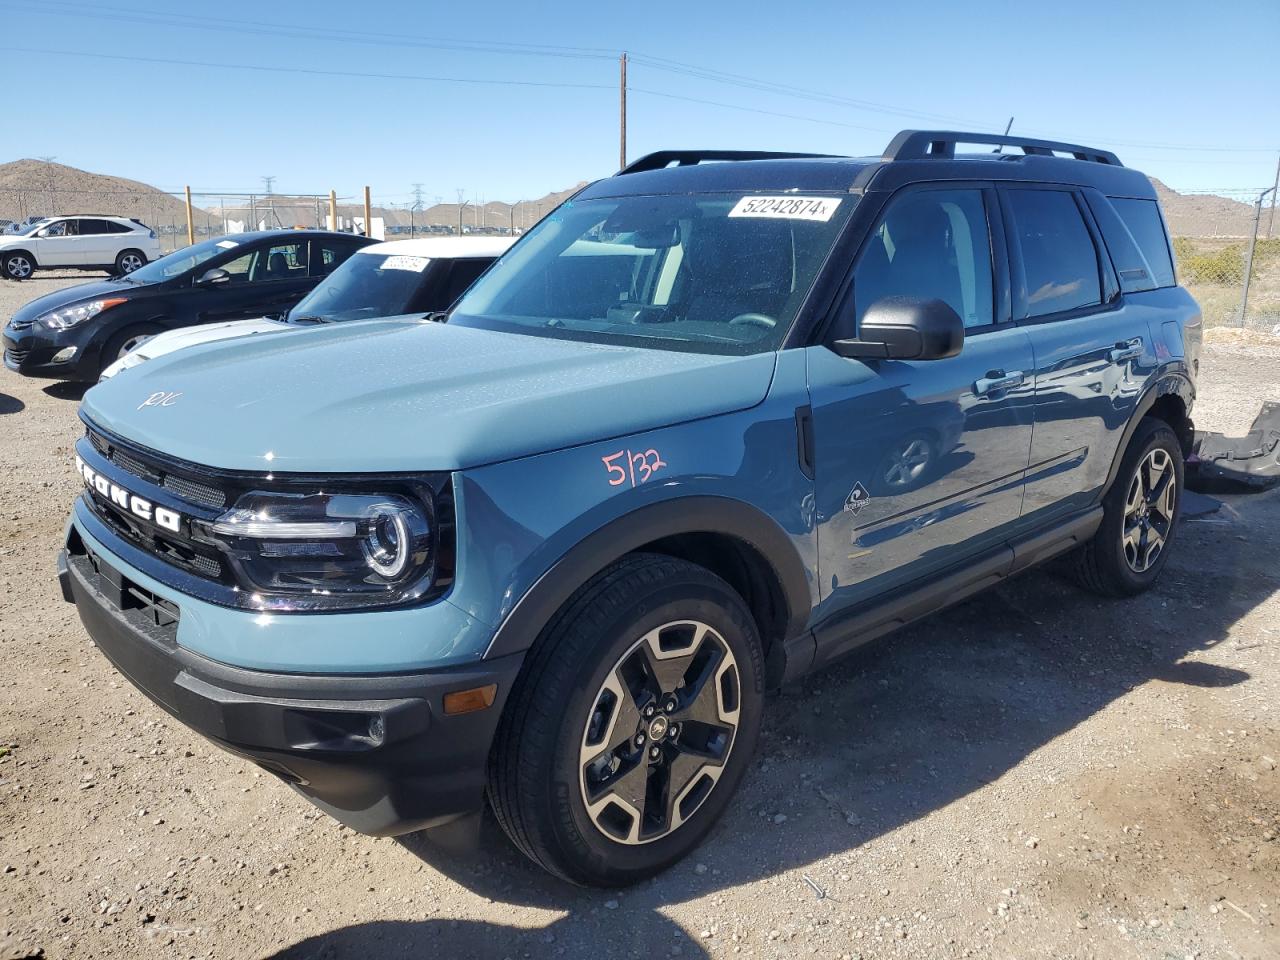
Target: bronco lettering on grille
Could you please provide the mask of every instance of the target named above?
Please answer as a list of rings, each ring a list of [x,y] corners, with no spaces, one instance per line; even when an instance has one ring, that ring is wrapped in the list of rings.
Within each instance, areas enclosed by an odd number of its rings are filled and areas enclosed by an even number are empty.
[[[76,467],[86,486],[111,503],[143,520],[175,533],[181,532],[182,516],[175,511],[155,505],[149,501],[114,483],[90,467],[77,455],[75,459]]]

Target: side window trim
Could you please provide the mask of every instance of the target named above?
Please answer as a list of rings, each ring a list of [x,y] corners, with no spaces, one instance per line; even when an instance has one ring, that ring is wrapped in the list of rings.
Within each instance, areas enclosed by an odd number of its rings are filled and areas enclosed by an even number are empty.
[[[1012,308],[1013,323],[1020,326],[1030,326],[1088,316],[1117,309],[1122,303],[1118,283],[1108,255],[1104,262],[1101,240],[1097,227],[1078,188],[1070,185],[1039,183],[1001,183],[996,187],[1003,216],[1011,274]],[[1016,222],[1009,195],[1013,190],[1032,190],[1065,192],[1071,194],[1093,244],[1095,257],[1099,272],[1098,279],[1103,302],[1063,311],[1030,317],[1025,269],[1015,227]],[[1114,291],[1117,295],[1106,300],[1108,291]]]

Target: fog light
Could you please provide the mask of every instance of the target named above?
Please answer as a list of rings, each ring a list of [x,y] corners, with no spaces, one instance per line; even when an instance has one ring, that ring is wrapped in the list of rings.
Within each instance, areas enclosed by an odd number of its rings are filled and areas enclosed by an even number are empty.
[[[68,361],[73,358],[77,351],[77,347],[71,346],[58,351],[52,358],[51,362],[56,363],[63,363]]]

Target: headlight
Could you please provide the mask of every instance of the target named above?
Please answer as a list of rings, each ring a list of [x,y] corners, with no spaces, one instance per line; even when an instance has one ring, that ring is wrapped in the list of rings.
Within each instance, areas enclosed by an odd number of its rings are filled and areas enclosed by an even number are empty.
[[[245,494],[217,520],[201,525],[203,536],[219,546],[239,574],[238,580],[253,592],[251,605],[264,609],[300,609],[343,606],[379,606],[405,602],[425,594],[431,585],[434,562],[434,532],[430,505],[400,494],[369,495],[340,492],[305,494],[254,492]]]
[[[126,298],[108,298],[66,307],[43,314],[37,319],[45,326],[54,330],[63,330],[79,324],[95,316],[109,308],[126,302]]]

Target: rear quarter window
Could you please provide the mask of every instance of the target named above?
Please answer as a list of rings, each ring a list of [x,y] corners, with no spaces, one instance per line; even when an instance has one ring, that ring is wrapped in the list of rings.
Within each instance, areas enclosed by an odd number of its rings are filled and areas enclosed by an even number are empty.
[[[1154,281],[1158,287],[1175,286],[1174,270],[1166,232],[1156,201],[1126,198],[1110,198],[1111,203],[1130,233],[1151,269]]]

